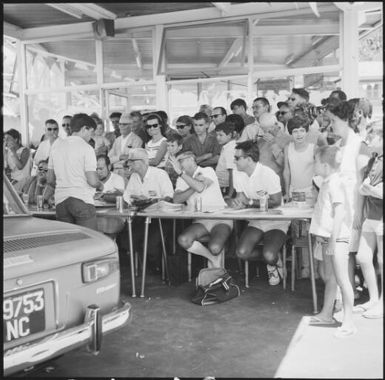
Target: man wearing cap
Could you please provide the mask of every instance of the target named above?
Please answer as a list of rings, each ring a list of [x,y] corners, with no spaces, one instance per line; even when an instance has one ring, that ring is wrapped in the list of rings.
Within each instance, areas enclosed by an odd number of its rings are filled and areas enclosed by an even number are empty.
[[[260,128],[259,120],[262,115],[266,113],[270,112],[270,105],[268,99],[264,97],[259,97],[254,99],[252,107],[253,113],[255,118],[254,122],[250,124],[245,126],[240,137],[237,141],[241,142],[249,140],[256,140],[259,134]]]
[[[129,204],[134,200],[159,199],[167,201],[172,201],[173,193],[173,186],[167,172],[162,169],[155,167],[149,165],[149,159],[147,151],[142,148],[131,149],[127,157],[127,163],[130,167],[132,171],[123,195],[123,199]],[[158,224],[152,222],[149,226],[148,253],[148,266],[150,270],[158,272],[160,265],[160,251],[161,241]],[[133,231],[133,240],[134,246],[139,251],[139,244],[143,244],[143,226],[144,220],[141,218],[135,218],[132,225]],[[168,236],[169,224],[162,222],[165,235]],[[124,229],[122,233],[127,234],[127,229]]]
[[[211,211],[223,209],[226,205],[222,195],[217,176],[213,168],[209,167],[201,167],[197,165],[195,155],[190,151],[178,152],[176,157],[170,159],[179,177],[177,180],[175,192],[173,198],[175,203],[186,203],[189,209],[194,210],[196,200],[201,200],[202,211]],[[195,254],[200,255],[207,258],[209,267],[221,267],[224,253],[223,248],[227,240],[231,233],[233,222],[228,220],[202,219],[198,219],[193,220],[193,224],[186,228],[178,238],[178,242],[180,246],[189,252]],[[199,238],[209,235],[208,249],[200,243]]]
[[[111,163],[116,173],[123,176],[123,162],[127,159],[130,149],[135,148],[141,148],[143,143],[140,137],[135,134],[132,130],[133,120],[129,113],[123,113],[120,118],[119,123],[120,136],[115,140],[113,146],[108,154]]]

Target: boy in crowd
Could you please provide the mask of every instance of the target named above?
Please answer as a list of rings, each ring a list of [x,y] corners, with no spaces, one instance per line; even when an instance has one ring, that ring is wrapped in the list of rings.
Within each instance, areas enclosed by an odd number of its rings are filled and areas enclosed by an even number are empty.
[[[349,240],[351,233],[352,219],[347,201],[347,190],[338,172],[342,161],[342,155],[340,149],[336,146],[325,146],[317,149],[315,160],[315,172],[323,178],[323,180],[314,209],[309,232],[316,236],[316,240],[322,244],[321,276],[325,284],[324,300],[321,312],[311,318],[310,325],[325,324],[334,324],[333,314],[337,288],[337,283],[341,290],[343,306],[343,318],[341,327],[337,328],[334,336],[338,338],[346,337],[355,334],[357,330],[353,322],[353,308],[354,296],[348,273],[349,247]],[[321,259],[315,251],[316,258]]]
[[[192,151],[196,157],[196,161],[199,166],[204,167],[210,166],[211,167],[215,167],[218,161],[220,152],[220,147],[214,135],[208,133],[210,119],[204,112],[199,112],[193,116],[195,134],[191,135],[188,139],[186,139],[183,145],[183,151]]]
[[[370,148],[374,151],[374,155],[367,165],[365,177],[359,189],[360,194],[365,196],[366,208],[366,215],[363,223],[357,258],[367,285],[370,299],[367,303],[359,305],[356,308],[363,312],[363,316],[371,319],[383,317],[383,213],[383,125],[381,121],[376,121],[370,128],[366,140]],[[374,252],[377,247],[377,262],[381,278],[380,297],[379,294],[373,260]]]
[[[226,197],[230,198],[234,195],[233,178],[233,171],[236,167],[234,161],[234,157],[236,141],[234,139],[234,135],[235,127],[233,123],[228,122],[224,122],[217,125],[215,129],[217,141],[222,148],[216,169],[216,173],[222,193]]]
[[[164,169],[168,174],[172,183],[174,189],[176,184],[178,176],[177,172],[175,171],[170,159],[175,157],[180,150],[181,152],[183,145],[183,137],[177,133],[173,132],[168,134],[167,141],[167,147],[166,160]]]
[[[230,107],[233,113],[233,114],[237,114],[241,116],[243,119],[245,123],[245,125],[248,125],[254,123],[255,119],[254,117],[246,113],[247,107],[246,103],[243,99],[237,98],[231,103]]]
[[[228,122],[233,123],[234,125],[235,130],[234,131],[234,140],[238,140],[240,137],[245,127],[245,124],[241,116],[239,115],[233,114],[231,114],[227,116],[225,121]]]

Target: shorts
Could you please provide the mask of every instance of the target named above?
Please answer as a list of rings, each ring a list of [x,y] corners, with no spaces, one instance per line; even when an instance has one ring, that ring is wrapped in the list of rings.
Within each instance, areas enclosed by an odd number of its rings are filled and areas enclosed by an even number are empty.
[[[288,230],[289,224],[290,226],[290,221],[281,221],[261,220],[250,220],[248,224],[249,227],[253,227],[259,229],[263,232],[266,232],[271,230],[276,229],[280,230],[286,234]]]
[[[316,240],[315,244],[313,248],[313,254],[314,258],[320,261],[323,261],[323,255],[332,256],[336,254],[341,255],[339,254],[349,255],[349,238],[338,238],[336,241],[336,251],[334,252],[329,251],[328,246],[329,239],[325,237],[316,236]]]
[[[378,236],[383,236],[383,230],[384,226],[383,224],[383,220],[378,220],[366,219],[363,224],[362,227],[362,232],[372,232],[376,234]]]
[[[219,224],[224,224],[229,226],[231,230],[233,227],[233,221],[231,220],[225,220],[207,219],[197,219],[193,221],[193,224],[196,223],[202,224],[210,234],[213,227]]]

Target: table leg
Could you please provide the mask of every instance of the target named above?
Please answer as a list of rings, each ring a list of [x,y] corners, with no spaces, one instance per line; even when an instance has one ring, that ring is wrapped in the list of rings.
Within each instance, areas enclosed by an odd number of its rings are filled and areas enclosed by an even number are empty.
[[[173,251],[172,251],[174,256],[176,253],[176,219],[173,219]]]
[[[128,216],[128,233],[129,239],[130,259],[130,268],[131,272],[132,290],[132,297],[136,297],[135,279],[134,266],[134,252],[133,248],[132,231],[132,218]]]
[[[147,254],[148,236],[149,224],[151,223],[151,219],[150,217],[146,217],[145,222],[144,240],[143,255],[143,260],[142,277],[141,292],[140,297],[144,299],[144,290],[145,284],[146,268]]]
[[[310,270],[311,286],[312,290],[313,306],[313,312],[315,315],[318,311],[317,306],[317,297],[315,281],[314,262],[312,246],[311,236],[310,232],[308,232],[309,258]]]
[[[162,226],[161,219],[158,219],[159,223],[159,227],[161,236],[162,250],[163,259],[166,277],[166,280],[169,284],[169,276],[167,262],[167,255],[166,250],[164,237],[163,230]],[[164,278],[163,277],[162,275],[162,281]],[[162,270],[162,274],[163,276],[163,272]]]

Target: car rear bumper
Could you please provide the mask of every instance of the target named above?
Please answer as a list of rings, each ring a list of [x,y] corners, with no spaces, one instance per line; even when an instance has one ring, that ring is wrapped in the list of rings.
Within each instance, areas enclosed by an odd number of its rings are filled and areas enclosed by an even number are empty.
[[[92,305],[87,308],[86,316],[83,324],[45,337],[39,341],[15,347],[4,352],[4,374],[8,375],[21,370],[58,356],[79,347],[86,345],[89,351],[94,354],[98,353],[100,349],[102,335],[113,331],[127,323],[132,318],[131,311],[131,306],[128,302],[124,302],[118,308],[107,314],[101,316],[98,306]]]

